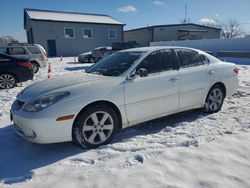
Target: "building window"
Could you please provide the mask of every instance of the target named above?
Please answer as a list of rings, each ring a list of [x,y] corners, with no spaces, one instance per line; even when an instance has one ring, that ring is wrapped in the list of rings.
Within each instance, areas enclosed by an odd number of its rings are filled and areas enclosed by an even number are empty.
[[[91,39],[92,37],[92,29],[90,28],[83,28],[83,38],[86,38]]]
[[[75,38],[75,33],[74,28],[70,27],[66,27],[68,28],[64,28],[64,32],[65,38]]]
[[[116,39],[117,37],[117,30],[115,29],[109,29],[108,32],[109,39]]]

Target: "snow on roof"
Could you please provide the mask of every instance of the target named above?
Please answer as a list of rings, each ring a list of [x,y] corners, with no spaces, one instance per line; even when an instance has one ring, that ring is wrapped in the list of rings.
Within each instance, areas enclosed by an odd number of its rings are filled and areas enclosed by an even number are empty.
[[[55,21],[74,22],[93,23],[107,24],[111,24],[124,25],[123,23],[107,15],[95,14],[80,13],[68,12],[55,11],[43,10],[30,9],[26,9],[25,11],[31,19],[38,20]]]

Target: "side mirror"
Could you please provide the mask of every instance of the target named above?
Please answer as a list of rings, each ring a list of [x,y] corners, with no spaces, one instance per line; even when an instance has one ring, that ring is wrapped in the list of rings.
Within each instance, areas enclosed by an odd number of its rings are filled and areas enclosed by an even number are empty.
[[[148,72],[147,69],[141,68],[140,69],[136,71],[136,74],[140,76],[141,77],[147,77],[148,76]]]
[[[136,74],[134,73],[132,73],[126,77],[126,80],[134,80],[136,78]]]

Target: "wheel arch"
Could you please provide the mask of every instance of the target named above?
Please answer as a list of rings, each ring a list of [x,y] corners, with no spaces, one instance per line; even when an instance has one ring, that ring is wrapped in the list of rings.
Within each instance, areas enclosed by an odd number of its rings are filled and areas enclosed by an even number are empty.
[[[37,64],[40,69],[41,67],[37,60],[35,59],[31,59],[30,62],[32,63],[36,63]]]
[[[210,90],[217,85],[217,86],[221,87],[223,91],[224,96],[225,98],[227,93],[226,92],[226,87],[224,83],[220,82],[217,82],[215,83],[211,86],[207,92],[203,102],[205,104],[206,99]]]
[[[98,100],[100,101],[95,101],[90,103],[81,109],[80,112],[79,112],[74,120],[71,133],[73,137],[73,131],[76,125],[76,123],[75,123],[78,119],[82,113],[83,113],[89,108],[94,105],[103,104],[104,104],[111,107],[111,108],[115,110],[115,112],[117,115],[119,123],[119,129],[123,128],[122,127],[122,116],[120,111],[118,107],[113,103],[109,101],[103,100]]]

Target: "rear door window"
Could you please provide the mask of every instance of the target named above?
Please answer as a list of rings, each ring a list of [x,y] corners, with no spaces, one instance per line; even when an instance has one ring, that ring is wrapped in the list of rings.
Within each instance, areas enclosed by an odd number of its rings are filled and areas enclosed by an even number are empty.
[[[157,73],[170,70],[174,70],[175,69],[177,65],[177,61],[176,56],[171,50],[161,50],[152,53],[145,58],[140,64],[137,68],[138,71],[140,68],[147,69],[149,75],[150,74]]]
[[[181,68],[192,67],[201,65],[205,64],[204,63],[203,57],[202,59],[200,55],[198,52],[192,50],[186,49],[176,49],[176,50],[178,57],[180,65]]]
[[[27,47],[29,51],[33,54],[41,54],[41,52],[37,47],[33,46],[29,47]]]
[[[26,54],[26,52],[24,48],[22,47],[10,47],[10,54],[13,55],[22,55]]]

